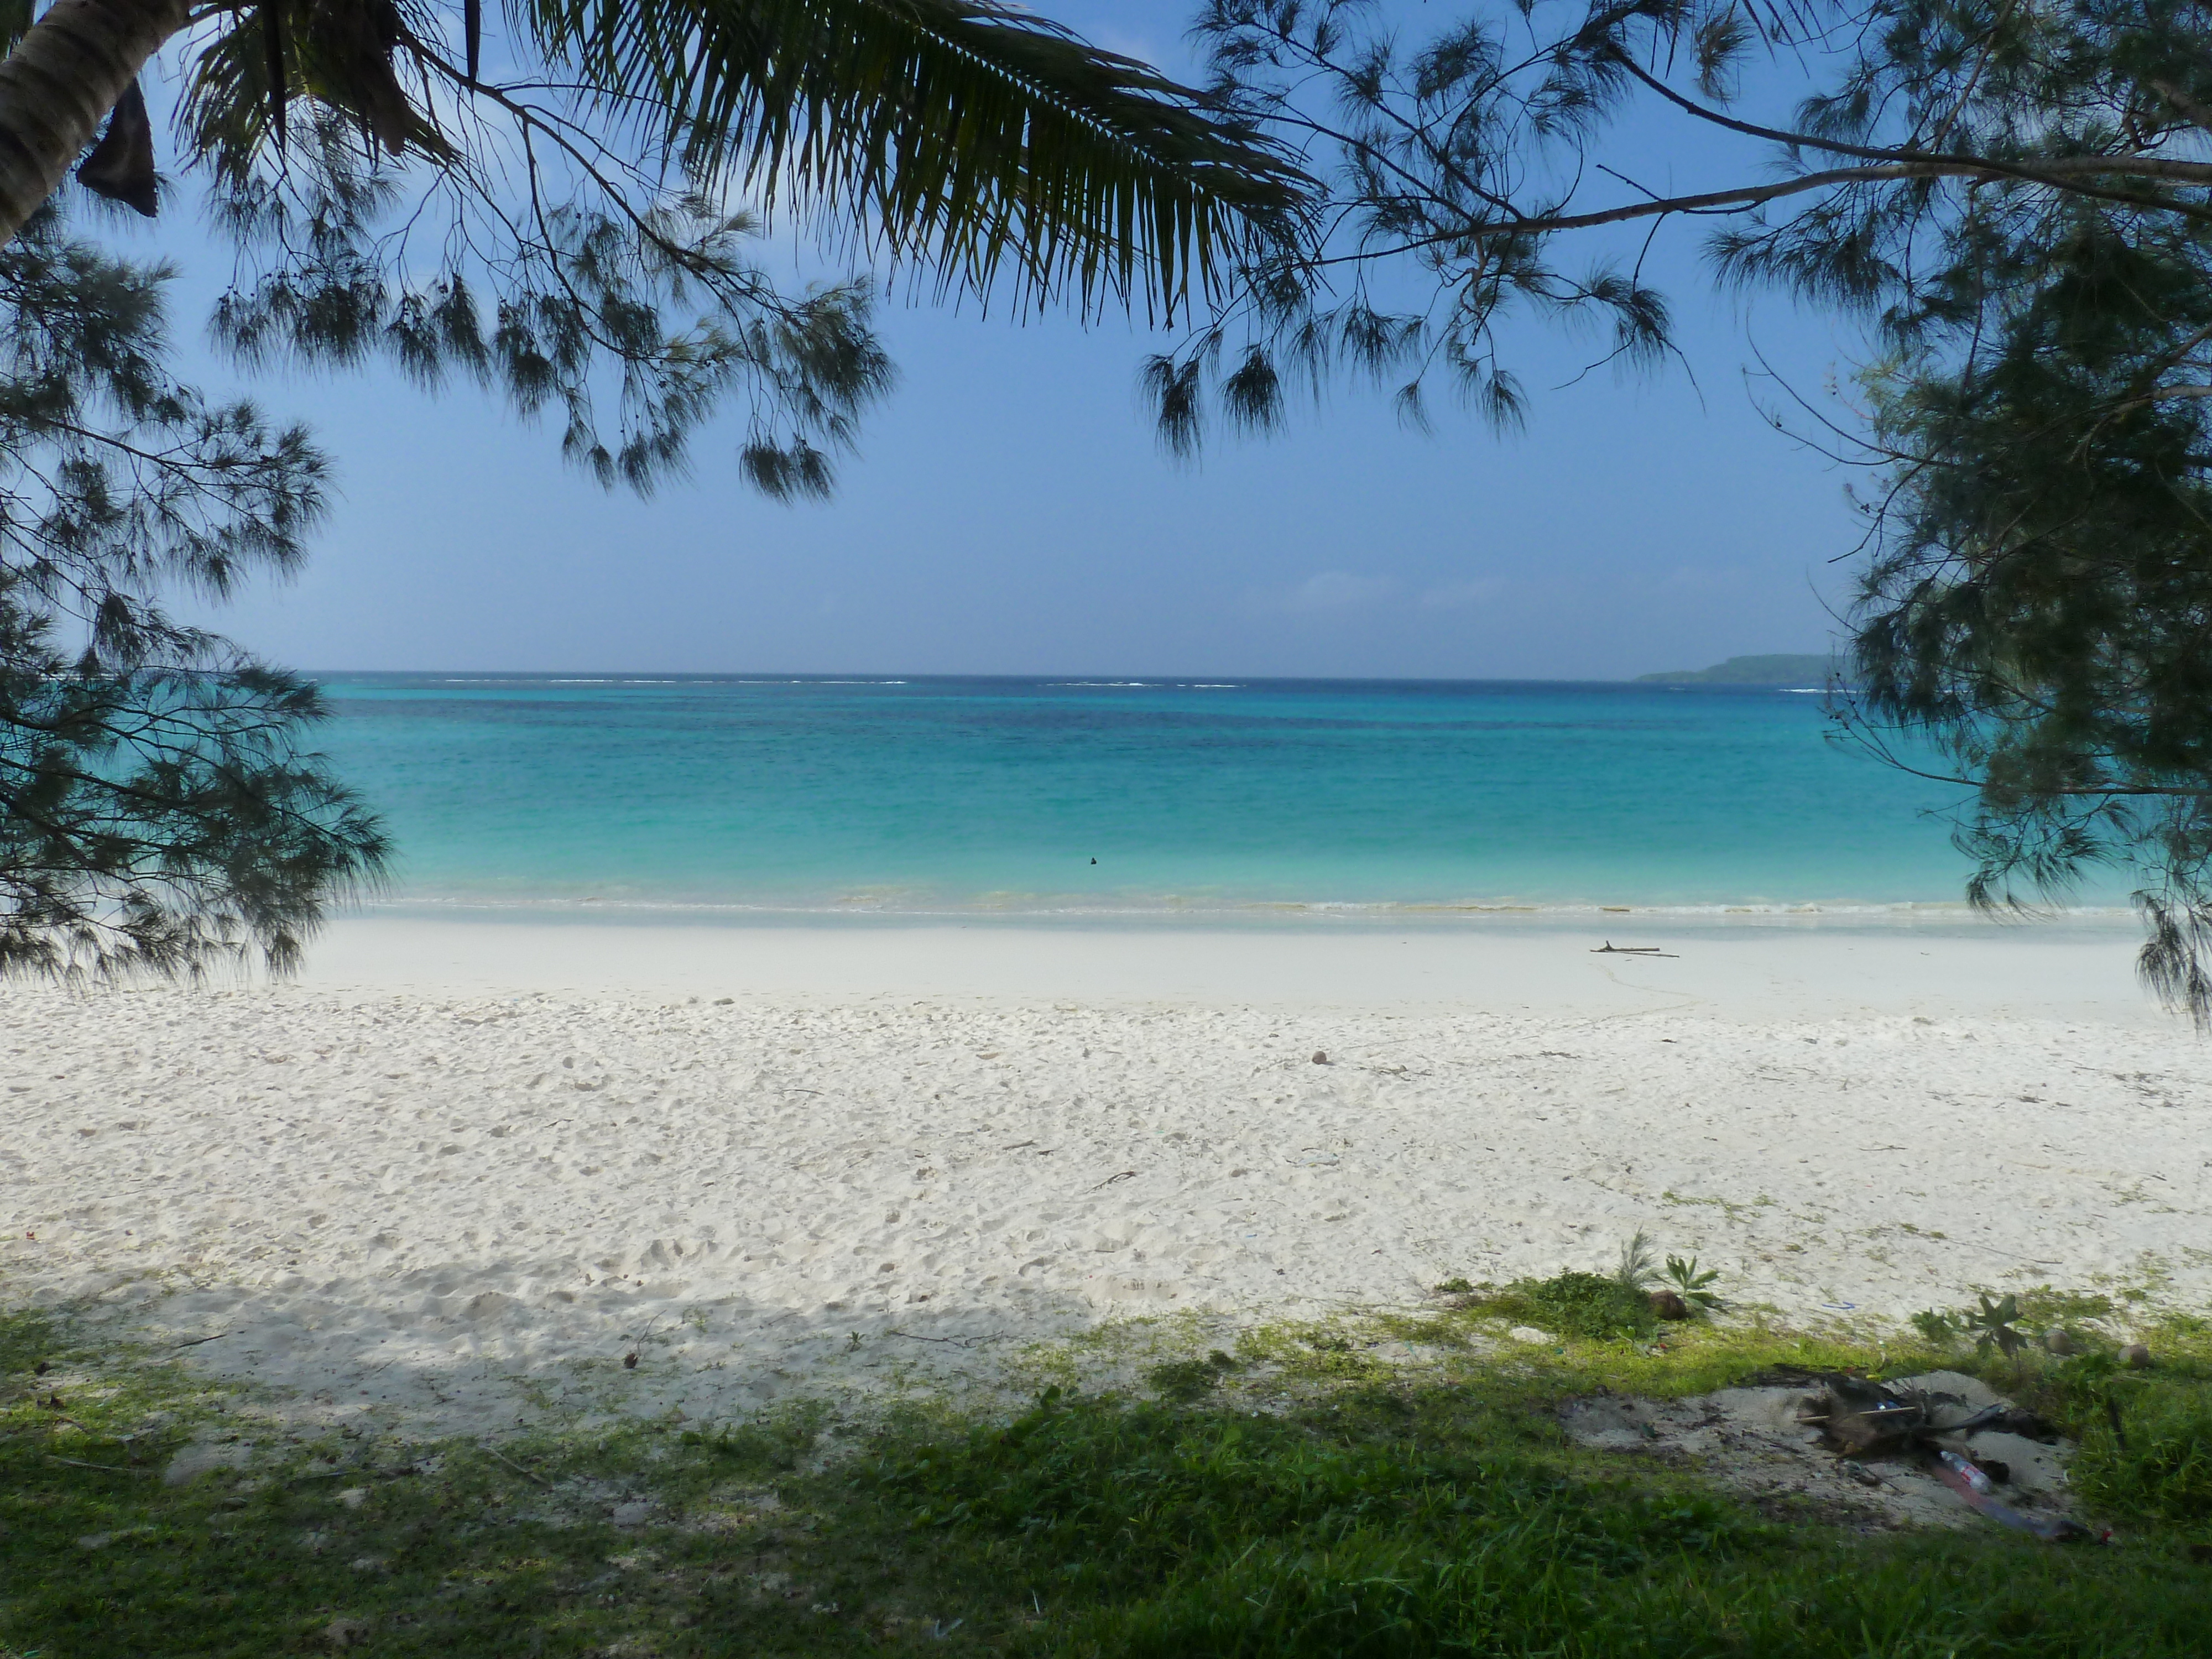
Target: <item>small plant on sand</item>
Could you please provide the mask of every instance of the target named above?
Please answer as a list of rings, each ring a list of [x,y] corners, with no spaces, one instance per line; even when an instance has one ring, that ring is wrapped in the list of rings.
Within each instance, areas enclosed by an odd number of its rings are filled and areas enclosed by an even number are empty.
[[[1653,1253],[1653,1241],[1646,1231],[1639,1227],[1621,1247],[1613,1277],[1616,1283],[1632,1291],[1645,1291],[1650,1288],[1658,1275],[1657,1266]]]
[[[1666,1274],[1674,1292],[1692,1316],[1705,1316],[1724,1310],[1724,1302],[1709,1288],[1720,1277],[1717,1269],[1699,1269],[1698,1258],[1693,1255],[1686,1260],[1669,1254],[1666,1259]]]
[[[1720,1277],[1717,1270],[1701,1270],[1694,1255],[1687,1260],[1669,1254],[1666,1257],[1663,1275],[1660,1269],[1650,1235],[1639,1228],[1621,1247],[1612,1281],[1622,1291],[1647,1298],[1650,1312],[1670,1320],[1707,1316],[1723,1307],[1722,1301],[1709,1287]]]
[[[1962,1322],[1962,1331],[1973,1336],[1978,1352],[1986,1354],[1994,1347],[2008,1358],[2017,1353],[2028,1339],[2014,1327],[2021,1314],[2016,1297],[2008,1293],[2000,1300],[1993,1300],[1985,1291],[1978,1296],[1979,1307],[1965,1314]]]
[[[1951,1347],[1964,1334],[1966,1325],[1958,1315],[1928,1308],[1912,1315],[1909,1322],[1914,1329],[1934,1347],[1942,1349]]]

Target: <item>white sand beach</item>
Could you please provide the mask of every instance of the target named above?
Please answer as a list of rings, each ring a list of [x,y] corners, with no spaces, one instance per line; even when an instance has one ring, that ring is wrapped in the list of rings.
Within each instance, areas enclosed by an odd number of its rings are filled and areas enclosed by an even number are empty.
[[[323,1413],[484,1433],[581,1403],[727,1417],[796,1389],[892,1387],[1115,1316],[1195,1312],[1224,1322],[1416,1303],[1434,1283],[1604,1267],[1634,1229],[1719,1268],[1730,1299],[1804,1325],[1960,1304],[1974,1287],[2129,1285],[2200,1307],[2212,1296],[2212,1049],[2136,988],[2127,924],[1747,922],[1638,915],[1563,924],[1354,928],[710,927],[357,919],[337,926],[294,986],[73,993],[15,982],[0,989],[0,1293],[10,1301],[95,1298],[123,1330]],[[1668,956],[1595,955],[1607,939]]]

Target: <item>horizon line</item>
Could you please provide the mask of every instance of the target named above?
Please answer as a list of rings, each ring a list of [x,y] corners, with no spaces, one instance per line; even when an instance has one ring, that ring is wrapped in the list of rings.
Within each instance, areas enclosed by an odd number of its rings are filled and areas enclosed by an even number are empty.
[[[1601,685],[1668,684],[1644,675],[1611,678],[1536,675],[1395,675],[1254,674],[1220,671],[1187,672],[1066,670],[1023,672],[1008,671],[804,670],[763,669],[717,670],[590,667],[515,669],[475,667],[378,668],[350,666],[340,668],[296,668],[290,671],[313,678],[362,675],[587,681],[663,679],[892,684],[926,681],[1050,682],[1068,686],[1107,689],[1179,685],[1229,689],[1245,685],[1316,684],[1416,685],[1503,684]],[[1794,684],[1784,679],[1771,681],[1697,681],[1675,683],[1674,689],[1705,687],[1766,689]],[[1651,670],[1660,675],[1704,673],[1710,670]]]

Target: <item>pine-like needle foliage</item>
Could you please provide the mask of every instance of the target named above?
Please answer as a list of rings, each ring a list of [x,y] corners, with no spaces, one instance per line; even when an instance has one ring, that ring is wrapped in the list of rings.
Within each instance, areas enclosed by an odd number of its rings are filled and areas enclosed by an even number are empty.
[[[304,744],[324,711],[316,690],[164,614],[160,590],[181,586],[219,598],[254,571],[289,569],[324,506],[325,459],[298,428],[274,428],[247,403],[212,405],[163,372],[162,270],[127,264],[68,236],[50,210],[0,252],[0,969],[70,976],[191,973],[255,952],[274,969],[289,967],[331,899],[379,872],[386,845],[378,826]]]
[[[1294,228],[1304,181],[1278,152],[1207,100],[1003,0],[510,0],[489,43],[482,0],[256,0],[177,13],[179,173],[203,173],[238,264],[212,320],[216,340],[251,369],[392,363],[425,389],[474,380],[526,417],[554,414],[564,456],[605,483],[645,492],[687,469],[699,430],[733,407],[744,417],[739,471],[771,497],[822,496],[893,371],[872,328],[872,279],[854,276],[787,291],[750,255],[769,210],[781,204],[832,252],[868,255],[969,295],[1176,315],[1255,246]],[[161,270],[134,267],[67,238],[50,206],[0,252],[0,967],[70,974],[190,971],[254,947],[281,970],[331,899],[376,874],[386,850],[380,830],[302,744],[323,708],[314,690],[162,613],[165,586],[221,597],[248,572],[290,568],[322,507],[323,460],[300,429],[273,429],[246,404],[212,407],[162,372]],[[127,91],[76,177],[88,190],[153,216],[176,181],[158,178],[144,100]],[[81,118],[86,88],[53,84],[50,110],[20,88],[10,118]],[[42,28],[75,27],[0,4],[0,47]]]
[[[2204,188],[2140,182],[2107,194],[2061,193],[2006,178],[1912,210],[1868,201],[1833,223],[1741,239],[1727,251],[1752,269],[1779,267],[1802,288],[1871,283],[1889,352],[1861,377],[1872,401],[1870,552],[1853,619],[1862,695],[1842,712],[1850,732],[1895,759],[1897,733],[1929,739],[1942,761],[1912,761],[1971,789],[1958,839],[1978,863],[1970,896],[1987,907],[2018,908],[2066,895],[2100,869],[2128,872],[2147,924],[2143,977],[2167,1001],[2212,1024],[2212,210]],[[1954,133],[2025,155],[2120,143],[2186,159],[2212,154],[2212,13],[2196,6],[2130,4],[2054,9],[2024,33],[1993,9],[1976,37],[1958,33],[1956,14],[1917,10],[1891,58],[1818,114],[1840,126],[1885,96],[1948,104]],[[1988,63],[1971,82],[1954,67],[1978,39]]]
[[[508,0],[489,40],[483,0],[244,0],[178,13],[177,173],[204,172],[240,263],[217,333],[249,359],[344,365],[381,354],[428,386],[458,374],[502,392],[525,416],[559,410],[562,453],[604,481],[644,489],[685,469],[696,429],[733,404],[748,416],[740,469],[773,496],[821,495],[890,371],[870,327],[871,283],[855,276],[786,292],[747,257],[746,246],[779,207],[836,260],[856,255],[938,288],[1030,307],[1063,300],[1086,313],[1113,305],[1172,322],[1261,246],[1297,235],[1308,181],[1231,109],[1006,0]],[[151,215],[175,182],[159,179],[143,100],[127,92],[77,179]],[[25,92],[3,113],[27,132],[92,94],[55,85],[51,112]],[[0,44],[64,24],[0,5]]]
[[[1029,305],[1124,306],[1170,320],[1260,245],[1295,234],[1304,179],[1233,114],[1153,71],[1001,0],[509,0],[494,70],[484,67],[482,6],[421,0],[266,0],[204,25],[190,41],[179,132],[186,155],[208,163],[243,264],[219,331],[251,356],[347,362],[382,351],[428,384],[458,372],[502,390],[525,415],[558,409],[563,453],[604,480],[643,489],[685,467],[693,430],[732,401],[749,411],[741,468],[772,496],[824,495],[861,416],[887,390],[891,371],[870,328],[870,286],[859,279],[786,294],[745,258],[745,245],[780,204],[828,246],[882,259],[945,289]]]
[[[1287,387],[1347,365],[1396,383],[1404,412],[1421,420],[1425,386],[1441,377],[1498,422],[1520,419],[1526,399],[1502,356],[1500,323],[1517,313],[1599,326],[1598,360],[1650,364],[1670,349],[1668,304],[1638,274],[1648,239],[1672,219],[1719,222],[1708,245],[1725,280],[1777,286],[1868,327],[1867,410],[1814,410],[1821,441],[1875,475],[1853,648],[1862,695],[1838,710],[1850,736],[1961,786],[1958,839],[1978,863],[1968,896],[1997,909],[2062,898],[2100,865],[2130,872],[2149,929],[2142,970],[2160,994],[2212,1024],[2212,6],[2201,0],[1885,0],[1850,8],[1796,0],[1462,0],[1456,17],[1402,33],[1367,0],[1210,0],[1199,21],[1217,72],[1211,91],[1324,179],[1313,246],[1270,247],[1206,325],[1146,370],[1169,446],[1195,443],[1212,410],[1248,428],[1279,421]],[[1693,158],[1625,141],[1620,124],[1632,111],[1697,139]],[[1777,88],[1810,81],[1814,91],[1785,113]]]
[[[1122,306],[1171,321],[1262,244],[1295,234],[1306,180],[1231,111],[1002,0],[509,0],[501,37],[486,43],[479,0],[263,0],[200,23],[186,40],[178,136],[184,155],[207,168],[241,266],[217,333],[252,362],[350,362],[383,354],[428,386],[458,374],[502,392],[525,416],[558,410],[562,453],[605,482],[645,489],[686,468],[696,429],[732,404],[746,412],[741,470],[771,496],[820,496],[892,373],[871,327],[871,284],[860,277],[786,293],[747,257],[747,246],[780,205],[829,250],[879,260],[945,289],[1026,305]]]

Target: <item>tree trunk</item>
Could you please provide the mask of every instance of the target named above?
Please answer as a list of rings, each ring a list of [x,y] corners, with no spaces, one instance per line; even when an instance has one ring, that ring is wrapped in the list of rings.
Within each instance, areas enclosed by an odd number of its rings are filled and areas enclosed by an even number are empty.
[[[0,65],[0,244],[12,239],[27,218],[51,196],[151,56],[188,20],[187,0],[56,0]]]

